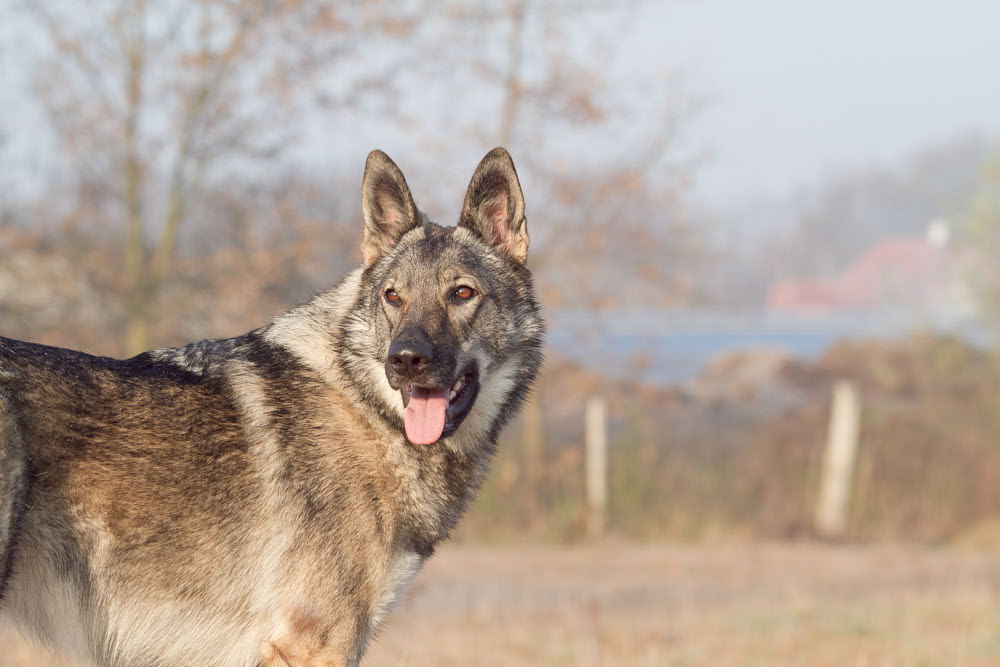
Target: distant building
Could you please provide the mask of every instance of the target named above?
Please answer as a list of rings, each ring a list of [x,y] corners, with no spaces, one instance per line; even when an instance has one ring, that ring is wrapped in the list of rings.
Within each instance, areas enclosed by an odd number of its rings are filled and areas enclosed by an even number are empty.
[[[867,249],[839,274],[827,279],[797,279],[781,281],[772,286],[767,301],[768,309],[814,314],[820,312],[869,309],[884,307],[907,307],[932,310],[964,308],[966,304],[957,277],[949,246],[950,232],[946,222],[938,220],[930,224],[926,237],[901,237],[889,238]]]

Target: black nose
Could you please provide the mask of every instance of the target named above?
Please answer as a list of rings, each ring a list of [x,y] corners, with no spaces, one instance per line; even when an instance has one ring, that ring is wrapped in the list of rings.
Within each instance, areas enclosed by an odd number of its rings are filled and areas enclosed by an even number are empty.
[[[433,361],[433,350],[429,342],[413,339],[394,341],[390,347],[387,362],[395,373],[404,378],[412,378],[430,367]]]

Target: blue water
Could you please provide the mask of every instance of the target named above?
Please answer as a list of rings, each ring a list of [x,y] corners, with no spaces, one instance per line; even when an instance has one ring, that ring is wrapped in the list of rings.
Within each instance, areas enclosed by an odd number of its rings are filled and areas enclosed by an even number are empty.
[[[571,359],[592,370],[614,376],[630,376],[658,384],[682,382],[698,375],[709,361],[725,353],[761,348],[780,349],[797,358],[810,359],[818,357],[834,342],[845,339],[897,338],[915,330],[928,330],[958,335],[974,343],[985,343],[984,327],[978,322],[953,318],[918,316],[905,312],[878,312],[806,317],[760,312],[676,311],[632,311],[608,314],[565,312],[550,313],[549,355]]]

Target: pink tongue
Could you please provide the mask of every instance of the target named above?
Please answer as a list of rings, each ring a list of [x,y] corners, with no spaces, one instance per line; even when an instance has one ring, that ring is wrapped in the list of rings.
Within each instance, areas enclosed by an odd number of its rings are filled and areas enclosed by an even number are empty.
[[[414,387],[411,392],[405,411],[404,421],[407,438],[414,444],[425,445],[436,442],[441,436],[445,425],[446,411],[449,403],[448,398],[448,389],[432,390]]]

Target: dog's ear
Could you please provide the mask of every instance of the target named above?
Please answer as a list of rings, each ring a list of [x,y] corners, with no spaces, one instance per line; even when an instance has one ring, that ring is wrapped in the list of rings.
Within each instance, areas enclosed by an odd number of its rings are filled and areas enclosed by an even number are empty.
[[[522,264],[526,261],[529,239],[524,211],[523,195],[511,157],[504,148],[498,147],[489,152],[481,161],[472,178],[467,191],[459,226],[469,228],[490,244]]]
[[[383,254],[396,244],[402,236],[418,224],[417,210],[403,175],[395,163],[383,151],[375,150],[369,154],[366,163],[362,188],[362,205],[364,221],[364,230],[362,246],[364,267],[368,268]]]

